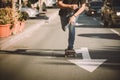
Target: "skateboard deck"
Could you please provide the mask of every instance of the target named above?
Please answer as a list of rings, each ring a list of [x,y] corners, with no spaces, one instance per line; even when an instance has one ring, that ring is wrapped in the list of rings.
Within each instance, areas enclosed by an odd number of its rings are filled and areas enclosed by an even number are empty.
[[[75,50],[65,50],[65,57],[72,56],[76,57],[76,55]]]

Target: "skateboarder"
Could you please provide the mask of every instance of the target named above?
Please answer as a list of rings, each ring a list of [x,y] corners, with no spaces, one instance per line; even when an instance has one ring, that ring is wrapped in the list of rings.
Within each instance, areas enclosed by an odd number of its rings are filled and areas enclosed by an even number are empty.
[[[61,23],[63,31],[67,30],[66,29],[67,26],[69,30],[68,45],[67,49],[64,51],[66,52],[66,50],[71,50],[75,50],[72,48],[74,48],[73,44],[74,46],[75,34],[75,24],[79,15],[85,10],[86,0],[58,0],[57,3],[60,8],[59,15],[60,15]]]

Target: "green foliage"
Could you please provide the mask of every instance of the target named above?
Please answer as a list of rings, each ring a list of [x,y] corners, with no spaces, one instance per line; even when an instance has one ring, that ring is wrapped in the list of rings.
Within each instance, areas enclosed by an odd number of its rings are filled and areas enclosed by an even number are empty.
[[[27,20],[28,16],[25,12],[22,12],[18,11],[19,15],[18,19],[19,21],[23,21]]]
[[[13,17],[12,12],[13,12],[11,8],[0,8],[0,24],[11,24],[13,21]]]

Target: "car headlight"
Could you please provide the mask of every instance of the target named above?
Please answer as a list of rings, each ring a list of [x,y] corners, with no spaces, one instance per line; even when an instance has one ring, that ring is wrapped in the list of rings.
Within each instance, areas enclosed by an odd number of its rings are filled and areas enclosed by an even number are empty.
[[[91,14],[94,14],[94,11],[92,11]]]
[[[116,12],[116,15],[119,16],[120,16],[120,12]]]

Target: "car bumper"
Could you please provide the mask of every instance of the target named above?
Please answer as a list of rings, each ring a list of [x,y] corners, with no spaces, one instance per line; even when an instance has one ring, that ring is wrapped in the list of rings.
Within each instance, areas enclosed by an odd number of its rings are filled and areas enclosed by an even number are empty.
[[[101,14],[100,11],[90,10],[92,11],[86,11],[86,14],[90,16],[96,15],[100,15]]]

